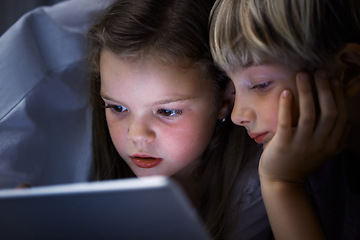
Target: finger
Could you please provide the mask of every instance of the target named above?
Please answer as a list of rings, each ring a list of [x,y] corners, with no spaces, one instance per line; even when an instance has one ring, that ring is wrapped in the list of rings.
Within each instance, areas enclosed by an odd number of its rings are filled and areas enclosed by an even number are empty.
[[[281,94],[279,103],[278,122],[277,130],[276,132],[276,136],[284,141],[288,142],[291,140],[292,134],[292,122],[291,113],[292,107],[291,109],[292,101],[292,95],[290,91],[288,90],[284,90]]]
[[[299,94],[299,110],[300,114],[298,123],[297,130],[295,137],[298,142],[302,140],[307,139],[312,135],[314,128],[316,120],[316,114],[314,101],[312,92],[312,88],[310,82],[308,74],[303,72],[301,72],[296,75],[296,81]]]
[[[319,104],[320,111],[318,120],[316,128],[314,134],[315,140],[317,139],[319,141],[324,139],[328,140],[329,137],[333,129],[338,113],[337,114],[336,98],[333,94],[332,88],[329,80],[326,73],[323,71],[317,71],[315,74],[315,81],[317,96]]]

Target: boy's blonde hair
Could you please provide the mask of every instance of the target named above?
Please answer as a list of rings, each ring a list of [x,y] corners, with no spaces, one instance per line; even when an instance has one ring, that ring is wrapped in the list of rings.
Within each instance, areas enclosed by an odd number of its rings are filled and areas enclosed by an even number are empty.
[[[217,0],[213,8],[211,16],[210,43],[213,56],[216,63],[224,70],[228,72],[252,64],[259,64],[267,60],[279,61],[286,64],[290,62],[302,68],[309,69],[324,67],[340,47],[347,42],[354,42],[359,43],[360,29],[360,0]]]

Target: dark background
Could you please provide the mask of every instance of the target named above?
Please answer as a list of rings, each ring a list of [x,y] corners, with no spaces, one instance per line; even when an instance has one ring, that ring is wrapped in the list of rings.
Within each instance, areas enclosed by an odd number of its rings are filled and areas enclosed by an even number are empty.
[[[1,0],[0,3],[0,36],[13,24],[23,15],[27,12],[37,7],[42,6],[48,6],[65,0]]]

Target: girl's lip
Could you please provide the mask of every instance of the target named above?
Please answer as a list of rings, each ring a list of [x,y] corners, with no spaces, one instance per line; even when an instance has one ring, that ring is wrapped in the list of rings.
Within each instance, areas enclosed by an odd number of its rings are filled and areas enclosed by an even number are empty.
[[[262,133],[249,133],[249,136],[255,140],[255,142],[257,142],[259,144],[263,142],[268,133],[269,132],[266,132]]]
[[[162,158],[157,158],[149,155],[139,154],[135,154],[130,157],[131,159],[137,167],[142,168],[152,168],[157,166],[162,162]]]

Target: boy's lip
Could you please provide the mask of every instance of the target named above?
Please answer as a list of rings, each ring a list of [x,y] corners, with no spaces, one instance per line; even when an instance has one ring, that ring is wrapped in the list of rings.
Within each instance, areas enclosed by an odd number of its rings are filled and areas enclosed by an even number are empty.
[[[261,133],[248,133],[250,137],[254,139],[254,141],[258,143],[258,144],[263,143],[264,140],[268,133],[269,132],[263,132]]]
[[[147,154],[135,154],[129,157],[131,158],[131,159],[136,166],[140,168],[151,168],[155,167],[161,163],[163,159],[162,158],[158,158]]]

